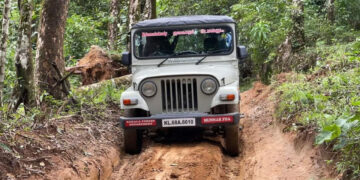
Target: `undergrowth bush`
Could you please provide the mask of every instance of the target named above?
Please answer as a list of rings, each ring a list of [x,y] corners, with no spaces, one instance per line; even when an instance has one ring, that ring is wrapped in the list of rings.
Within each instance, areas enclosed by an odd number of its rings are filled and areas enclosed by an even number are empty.
[[[126,88],[122,86],[118,87],[115,82],[110,81],[101,85],[100,87],[94,88],[89,87],[84,89],[78,90],[73,91],[73,94],[76,98],[78,102],[76,109],[84,116],[88,119],[95,120],[107,116],[105,110],[110,106],[120,106],[120,98],[122,93]]]
[[[94,120],[105,119],[110,114],[106,114],[106,109],[112,106],[120,106],[120,97],[125,88],[117,85],[111,81],[106,83],[102,83],[101,86],[94,88],[73,89],[70,94],[67,100],[57,100],[47,93],[43,93],[39,98],[40,102],[45,103],[48,111],[42,112],[39,107],[31,108],[26,113],[22,104],[16,112],[11,112],[11,108],[6,104],[0,108],[1,111],[6,112],[3,119],[0,122],[0,135],[3,133],[10,133],[17,129],[30,130],[36,124],[46,123],[50,119],[70,115],[81,115],[86,120]],[[76,103],[71,100],[74,99]]]
[[[280,100],[276,114],[277,118],[289,125],[290,129],[297,129],[298,125],[316,127],[318,132],[315,142],[317,144],[330,144],[334,151],[341,152],[340,160],[335,164],[340,172],[350,171],[354,179],[360,178],[360,40],[348,46],[342,45],[329,47],[321,46],[317,49],[319,56],[318,66],[314,68],[312,74],[295,74],[289,77],[288,81],[277,88],[278,93]]]

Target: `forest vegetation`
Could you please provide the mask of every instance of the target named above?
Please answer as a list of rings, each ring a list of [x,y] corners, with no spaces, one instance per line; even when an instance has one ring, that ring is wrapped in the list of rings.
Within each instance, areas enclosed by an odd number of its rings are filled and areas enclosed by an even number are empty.
[[[311,131],[316,133],[315,144],[324,147],[335,155],[326,162],[334,165],[338,173],[353,179],[360,179],[360,0],[220,0],[216,1],[208,0],[132,0],[128,1],[120,0],[1,0],[0,5],[0,83],[0,151],[11,151],[13,133],[19,130],[31,131],[57,117],[76,114],[81,114],[89,120],[95,120],[104,115],[104,109],[110,106],[119,105],[120,96],[125,87],[110,81],[95,89],[79,90],[81,82],[80,76],[72,75],[64,69],[77,65],[78,60],[85,56],[93,44],[102,48],[109,54],[119,55],[128,49],[129,31],[131,25],[141,20],[171,16],[209,14],[214,15],[227,15],[233,18],[237,23],[239,43],[248,47],[250,57],[240,64],[240,86],[246,86],[256,80],[260,80],[276,89],[278,101],[276,118],[287,126],[286,130],[306,133]],[[286,73],[286,81],[281,83],[276,80],[276,76],[281,73]]]

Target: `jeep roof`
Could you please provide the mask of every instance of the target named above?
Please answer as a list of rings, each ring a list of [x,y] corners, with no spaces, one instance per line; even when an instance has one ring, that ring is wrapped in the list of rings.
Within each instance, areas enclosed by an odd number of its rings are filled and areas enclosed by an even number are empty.
[[[195,25],[202,24],[208,24],[229,23],[235,23],[235,21],[231,18],[227,16],[213,15],[198,15],[194,16],[188,16],[168,17],[154,19],[142,21],[136,24],[132,27],[132,29],[145,28],[157,27],[174,26]]]

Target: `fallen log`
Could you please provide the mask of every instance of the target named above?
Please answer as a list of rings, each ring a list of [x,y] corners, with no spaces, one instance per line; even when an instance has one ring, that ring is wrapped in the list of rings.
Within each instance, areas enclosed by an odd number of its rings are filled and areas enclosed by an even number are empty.
[[[102,81],[98,83],[88,85],[79,87],[79,88],[74,91],[80,92],[87,91],[91,89],[91,90],[95,90],[95,91],[102,88],[102,87],[107,85],[111,83],[112,84],[116,87],[121,88],[125,88],[130,86],[131,84],[132,79],[132,75],[131,74],[120,77],[111,79]]]

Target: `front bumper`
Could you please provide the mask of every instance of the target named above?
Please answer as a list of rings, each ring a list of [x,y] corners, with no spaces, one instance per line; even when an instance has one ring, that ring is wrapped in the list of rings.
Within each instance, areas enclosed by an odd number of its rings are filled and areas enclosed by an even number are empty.
[[[121,125],[124,129],[128,129],[132,128],[139,129],[162,128],[175,128],[184,127],[186,128],[197,127],[224,126],[238,124],[240,120],[240,113],[219,114],[215,114],[217,115],[203,113],[191,114],[184,114],[165,114],[148,117],[120,117],[120,121]]]

